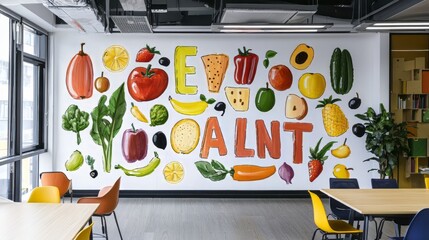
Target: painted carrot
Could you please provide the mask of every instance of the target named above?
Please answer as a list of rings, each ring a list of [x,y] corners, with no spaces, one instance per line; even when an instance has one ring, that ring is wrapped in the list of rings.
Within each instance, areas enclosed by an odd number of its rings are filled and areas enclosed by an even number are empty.
[[[273,164],[273,166],[264,167],[253,165],[237,165],[232,168],[231,174],[232,173],[233,180],[240,181],[250,181],[261,180],[267,178],[271,176],[276,172],[276,168]]]
[[[226,169],[224,165],[216,160],[212,160],[211,162],[203,161],[199,161],[195,162],[196,167],[203,176],[213,181],[220,181],[224,179],[229,173],[235,181],[252,181],[261,180],[267,178],[271,176],[276,172],[276,168],[274,165],[272,166],[265,167],[253,165],[238,165],[234,166],[231,170]]]

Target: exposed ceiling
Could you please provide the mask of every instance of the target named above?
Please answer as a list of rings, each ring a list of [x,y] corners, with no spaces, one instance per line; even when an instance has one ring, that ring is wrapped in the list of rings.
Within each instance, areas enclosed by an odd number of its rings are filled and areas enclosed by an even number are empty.
[[[353,31],[353,27],[362,21],[387,21],[391,20],[400,21],[416,20],[421,21],[429,21],[429,0],[2,0],[1,4],[26,17],[50,31],[58,31],[68,25],[85,32],[212,32],[212,25],[223,24],[312,24],[327,23],[332,26],[328,31]]]

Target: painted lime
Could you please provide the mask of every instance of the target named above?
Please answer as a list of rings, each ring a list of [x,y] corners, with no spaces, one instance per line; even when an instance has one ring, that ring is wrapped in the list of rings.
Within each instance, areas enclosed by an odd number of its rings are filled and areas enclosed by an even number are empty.
[[[312,99],[316,99],[322,96],[326,88],[326,83],[325,79],[323,75],[319,73],[304,73],[300,78],[298,82],[298,87],[302,95],[303,95],[308,98]]]

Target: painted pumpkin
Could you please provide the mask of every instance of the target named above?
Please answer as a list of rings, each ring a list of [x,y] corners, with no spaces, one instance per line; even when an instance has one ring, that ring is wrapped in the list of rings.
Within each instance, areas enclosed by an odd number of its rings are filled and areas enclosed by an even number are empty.
[[[83,51],[83,47],[85,43],[81,43],[81,49],[71,60],[68,66],[66,74],[66,83],[67,89],[72,98],[77,99],[82,99],[91,98],[93,91],[93,69],[92,62],[90,56]]]

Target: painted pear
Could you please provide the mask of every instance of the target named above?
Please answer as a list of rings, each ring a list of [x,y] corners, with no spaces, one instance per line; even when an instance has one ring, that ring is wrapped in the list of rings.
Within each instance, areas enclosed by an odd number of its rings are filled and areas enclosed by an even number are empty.
[[[345,165],[341,164],[337,164],[336,166],[335,164],[333,171],[333,175],[337,178],[346,179],[350,178],[350,175],[349,170],[353,170],[353,168],[347,168]]]
[[[336,157],[339,158],[346,158],[350,155],[351,151],[348,145],[346,145],[347,138],[346,138],[343,144],[335,149],[331,150],[331,154]]]

